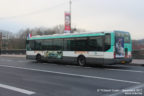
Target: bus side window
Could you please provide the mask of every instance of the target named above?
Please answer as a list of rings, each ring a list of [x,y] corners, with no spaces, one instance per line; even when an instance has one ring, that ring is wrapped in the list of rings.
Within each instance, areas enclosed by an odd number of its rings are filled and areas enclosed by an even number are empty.
[[[101,36],[97,37],[90,37],[88,41],[88,50],[91,51],[103,51],[103,37]]]
[[[35,50],[42,50],[41,45],[42,47],[41,42],[43,41],[39,40],[35,40]]]
[[[29,49],[30,50],[35,50],[34,45],[34,40],[30,40],[29,43],[29,47],[28,45]]]
[[[106,52],[109,48],[110,50],[111,44],[111,35],[110,34],[106,34],[105,36],[104,49]]]
[[[70,49],[71,45],[71,41],[75,39],[69,38],[68,39],[64,39],[63,44],[64,51],[71,51],[71,47]]]
[[[69,51],[87,51],[87,38],[82,37],[80,38],[74,38],[64,39],[64,50]]]
[[[87,38],[83,37],[79,37],[81,38],[77,38],[71,41],[71,51],[87,51]]]
[[[43,40],[41,44],[42,46],[42,50],[53,50],[52,45],[52,40]]]
[[[63,50],[63,39],[54,39],[53,42],[53,50]]]
[[[26,50],[30,51],[31,50],[30,47],[29,40],[26,40]]]

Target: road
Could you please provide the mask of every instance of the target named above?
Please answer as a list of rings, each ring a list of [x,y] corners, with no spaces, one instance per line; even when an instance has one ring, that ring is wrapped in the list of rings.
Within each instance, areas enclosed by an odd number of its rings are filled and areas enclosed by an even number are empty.
[[[35,63],[37,62],[27,60],[23,57],[12,57],[0,56],[0,96],[144,96],[144,66],[121,65],[117,65],[101,67],[95,66],[82,67],[74,65],[69,64],[41,63]]]

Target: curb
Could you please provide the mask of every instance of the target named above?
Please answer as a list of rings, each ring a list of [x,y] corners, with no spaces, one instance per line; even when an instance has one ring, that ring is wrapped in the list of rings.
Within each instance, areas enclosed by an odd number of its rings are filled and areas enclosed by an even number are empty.
[[[144,66],[144,64],[141,64],[131,63],[127,65],[139,66]]]

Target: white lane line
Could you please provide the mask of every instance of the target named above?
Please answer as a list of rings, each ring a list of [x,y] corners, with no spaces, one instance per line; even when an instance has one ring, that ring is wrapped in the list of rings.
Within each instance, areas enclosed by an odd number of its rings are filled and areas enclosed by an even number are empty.
[[[104,69],[109,70],[120,71],[133,72],[140,73],[144,73],[144,71],[131,70],[127,70],[119,69],[110,69],[106,68]]]
[[[10,61],[10,62],[14,60],[4,60],[6,61]]]
[[[0,87],[6,89],[18,92],[23,93],[28,95],[32,95],[36,93],[35,92],[26,90],[24,89],[19,88],[7,85],[3,84],[0,84]]]
[[[58,74],[65,75],[74,76],[87,78],[98,79],[106,80],[113,81],[121,82],[126,83],[140,84],[142,83],[140,82],[131,81],[118,79],[108,78],[102,77],[92,76],[84,75],[76,74],[68,73],[53,71],[44,70],[36,69],[28,68],[18,67],[12,66],[0,65],[2,67],[12,68],[21,69],[35,71],[44,72]]]
[[[133,72],[140,73],[144,73],[144,71],[132,70],[119,69],[115,69],[103,68],[107,70],[120,71]],[[79,67],[89,69],[95,69],[97,68],[89,67],[84,67],[71,65],[66,65],[64,66],[73,67]]]
[[[92,67],[83,67],[87,69],[92,69]]]

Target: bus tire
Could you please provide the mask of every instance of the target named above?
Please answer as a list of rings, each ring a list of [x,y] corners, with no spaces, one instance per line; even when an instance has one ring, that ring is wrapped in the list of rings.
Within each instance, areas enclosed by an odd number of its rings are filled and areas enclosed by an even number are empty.
[[[78,65],[83,66],[87,65],[86,64],[86,60],[84,56],[79,56],[77,60]]]
[[[37,62],[41,62],[41,55],[39,54],[37,55],[36,56],[36,60]]]

